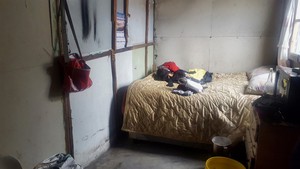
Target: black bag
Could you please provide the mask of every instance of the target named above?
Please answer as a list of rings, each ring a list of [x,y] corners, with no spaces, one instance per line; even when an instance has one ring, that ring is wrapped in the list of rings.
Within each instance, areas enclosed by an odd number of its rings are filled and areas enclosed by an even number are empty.
[[[263,95],[259,98],[255,100],[252,104],[254,106],[264,111],[271,112],[277,112],[284,108],[284,103],[281,97],[277,96],[267,95]]]
[[[286,107],[282,98],[278,96],[266,95],[264,95],[254,101],[253,104],[254,107],[260,110],[262,117],[266,119],[264,120],[269,120],[273,122],[279,122],[286,121],[288,120],[286,116]]]

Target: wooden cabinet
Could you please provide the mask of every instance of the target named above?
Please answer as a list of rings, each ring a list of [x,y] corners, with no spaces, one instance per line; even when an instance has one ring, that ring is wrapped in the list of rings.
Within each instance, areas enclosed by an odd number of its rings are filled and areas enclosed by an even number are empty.
[[[251,169],[290,169],[292,162],[292,158],[296,158],[295,154],[298,150],[300,153],[300,126],[283,121],[275,120],[274,114],[268,114],[268,112],[265,112],[258,109],[254,108],[254,113],[255,119],[251,125],[246,132],[245,143],[248,161],[248,167]],[[296,163],[300,163],[299,159]]]

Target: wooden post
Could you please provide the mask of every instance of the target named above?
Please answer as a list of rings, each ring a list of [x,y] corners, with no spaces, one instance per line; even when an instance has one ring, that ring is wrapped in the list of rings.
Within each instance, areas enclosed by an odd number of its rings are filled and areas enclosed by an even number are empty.
[[[115,59],[116,43],[116,36],[117,28],[116,24],[117,14],[117,0],[113,0],[112,9],[112,13],[111,17],[112,23],[112,42],[111,59],[111,68],[113,80],[113,86],[114,104],[116,103],[117,85],[116,67],[116,62],[115,64],[116,57]]]
[[[149,24],[149,0],[146,0],[146,21],[145,26],[146,24],[145,31],[145,44],[149,43],[148,42],[148,38]],[[146,46],[145,49],[145,76],[149,75],[148,74],[148,46]]]
[[[63,110],[64,116],[65,130],[65,134],[66,152],[69,154],[73,157],[74,157],[74,151],[73,136],[73,132],[72,121],[70,104],[69,93],[65,92],[63,94]],[[60,35],[62,42],[62,53],[64,56],[65,63],[69,61],[68,45],[68,41],[66,27],[65,10],[65,6],[66,0],[61,0],[60,8],[61,16],[61,37]]]
[[[124,0],[124,6],[125,20],[124,34],[125,36],[125,47],[129,46],[128,45],[128,17],[129,15],[128,10],[129,0]]]

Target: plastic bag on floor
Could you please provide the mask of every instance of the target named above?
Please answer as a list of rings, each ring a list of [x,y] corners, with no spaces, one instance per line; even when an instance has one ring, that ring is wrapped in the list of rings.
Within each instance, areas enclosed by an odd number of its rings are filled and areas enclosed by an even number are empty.
[[[80,165],[75,163],[75,161],[71,155],[67,154],[59,153],[60,154],[56,154],[44,160],[35,166],[33,169],[83,169]]]

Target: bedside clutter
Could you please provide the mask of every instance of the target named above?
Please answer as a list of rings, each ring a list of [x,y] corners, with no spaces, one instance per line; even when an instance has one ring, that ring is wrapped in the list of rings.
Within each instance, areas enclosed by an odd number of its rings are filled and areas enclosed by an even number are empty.
[[[263,93],[262,96],[253,102],[253,106],[255,119],[246,131],[245,142],[245,146],[247,154],[248,164],[248,169],[290,169],[299,168],[300,154],[300,80],[299,69],[277,66],[274,87],[274,92],[268,95]]]
[[[245,142],[248,159],[248,164],[249,168],[254,169],[291,169],[298,163],[300,157],[297,148],[299,148],[300,134],[300,124],[291,123],[284,120],[275,119],[273,114],[264,110],[254,107],[254,112],[255,120],[247,130]]]
[[[277,66],[275,81],[274,91],[272,95],[261,94],[263,95],[252,103],[253,105],[266,112],[275,119],[272,120],[282,120],[297,124],[300,123],[300,77],[299,72],[300,74],[300,69]]]
[[[277,91],[276,96],[280,96],[282,99],[284,103],[284,105],[281,112],[282,112],[284,117],[286,118],[284,119],[293,123],[300,123],[300,79],[299,70],[294,68],[280,67],[278,67],[278,78],[276,88],[277,86]]]
[[[212,139],[213,146],[212,151],[212,156],[210,164],[213,161],[220,162],[219,159],[223,162],[223,159],[228,162],[230,163],[230,161],[234,160],[235,162],[233,163],[237,163],[241,164],[243,169],[247,166],[247,158],[246,154],[245,145],[243,141],[232,143],[231,139],[227,137],[221,136],[214,136]],[[225,169],[226,167],[227,166],[223,166],[223,168],[217,168],[220,167],[222,166],[214,166],[215,167],[217,167],[214,169]],[[214,159],[214,157],[218,157],[219,158]],[[227,168],[230,168],[228,165]],[[222,158],[220,159],[219,156],[220,157]],[[210,167],[214,167],[212,166],[210,166]]]

